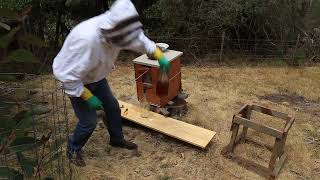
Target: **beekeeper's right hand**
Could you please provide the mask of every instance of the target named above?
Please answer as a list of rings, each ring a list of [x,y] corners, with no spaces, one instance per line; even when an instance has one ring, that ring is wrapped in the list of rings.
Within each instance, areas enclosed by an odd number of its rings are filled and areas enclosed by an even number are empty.
[[[160,71],[164,71],[167,74],[169,74],[170,70],[170,63],[166,57],[164,55],[161,50],[157,47],[154,53],[153,52],[153,56],[156,57],[154,58],[158,60],[160,68]]]

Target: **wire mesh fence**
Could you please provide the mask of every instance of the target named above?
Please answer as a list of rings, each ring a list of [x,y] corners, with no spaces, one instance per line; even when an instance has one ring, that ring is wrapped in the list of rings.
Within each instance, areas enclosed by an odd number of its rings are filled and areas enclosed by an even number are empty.
[[[0,147],[0,179],[22,179],[23,177],[34,179],[72,179],[73,175],[73,171],[71,165],[64,155],[66,139],[69,133],[69,122],[66,98],[63,91],[59,87],[57,81],[50,76],[43,78],[46,76],[41,76],[18,73],[2,73],[1,75],[17,76],[21,80],[13,82],[0,82],[0,138],[1,142]]]
[[[211,58],[204,60],[208,62],[218,62],[222,63],[227,59],[245,59],[249,61],[279,60],[281,60],[291,63],[299,63],[299,61],[311,63],[320,61],[320,38],[318,37],[313,38],[307,37],[300,37],[300,34],[296,39],[288,40],[258,39],[247,38],[249,39],[232,38],[228,37],[223,33],[221,36],[205,38],[201,37],[172,38],[155,36],[151,38],[157,42],[165,42],[169,44],[171,49],[177,49],[183,51],[188,60],[193,62],[202,61],[204,57],[208,56]]]

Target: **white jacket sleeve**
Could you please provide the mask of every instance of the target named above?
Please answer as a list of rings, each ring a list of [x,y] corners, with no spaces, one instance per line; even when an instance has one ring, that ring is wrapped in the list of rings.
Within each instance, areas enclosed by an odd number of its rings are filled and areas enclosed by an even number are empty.
[[[123,49],[130,50],[140,53],[144,53],[151,54],[156,50],[156,44],[147,37],[146,38],[145,34],[141,31],[138,37],[139,38],[137,38],[127,46],[125,47],[123,47]]]
[[[83,39],[79,39],[71,42],[65,47],[63,52],[63,56],[57,58],[57,62],[54,67],[54,73],[57,78],[62,82],[62,86],[65,91],[65,93],[72,97],[80,97],[83,91],[83,84],[82,80],[90,71],[93,67],[97,65],[97,58],[94,57],[96,48],[94,46],[95,44]]]

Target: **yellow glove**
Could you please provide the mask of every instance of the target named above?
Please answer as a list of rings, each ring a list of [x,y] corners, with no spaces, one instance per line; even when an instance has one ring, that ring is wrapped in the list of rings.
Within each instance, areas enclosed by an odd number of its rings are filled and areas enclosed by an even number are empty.
[[[80,97],[87,102],[88,105],[90,109],[100,110],[104,108],[103,107],[102,103],[97,97],[92,94],[90,90],[85,87],[84,88],[83,92]]]
[[[160,67],[160,71],[169,74],[170,70],[170,63],[166,57],[164,55],[162,51],[158,48],[156,48],[155,53],[154,51],[153,56],[158,60]]]

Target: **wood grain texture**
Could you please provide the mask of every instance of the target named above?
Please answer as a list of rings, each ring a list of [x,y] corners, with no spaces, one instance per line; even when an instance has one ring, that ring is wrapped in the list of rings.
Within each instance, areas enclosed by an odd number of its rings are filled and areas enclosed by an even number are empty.
[[[181,85],[181,61],[180,57],[176,57],[175,59],[172,59],[171,63],[170,61],[171,67],[169,75],[169,81],[168,94],[160,96],[157,95],[157,85],[159,77],[159,68],[157,67],[147,66],[135,63],[134,64],[136,83],[137,91],[137,95],[139,100],[146,98],[146,99],[148,103],[156,106],[163,107],[170,101],[177,96],[182,88]],[[147,82],[153,85],[150,88],[146,89],[144,87],[145,80],[144,76],[149,76],[150,82]],[[144,90],[146,93],[146,97],[144,97]],[[148,70],[147,74],[145,72]]]
[[[233,120],[234,123],[240,124],[252,129],[256,130],[258,132],[262,132],[262,133],[270,135],[275,137],[280,138],[282,137],[283,133],[278,130],[271,127],[270,127],[263,125],[257,124],[256,121],[253,120],[253,121],[237,116],[235,116]]]
[[[162,116],[162,115],[146,110],[134,105],[121,101],[119,102],[121,109],[121,116],[125,119],[143,126],[154,130],[160,132],[169,136],[191,144],[203,148],[205,148],[216,134],[216,132],[209,130],[190,124],[171,118]]]
[[[272,116],[288,121],[291,119],[287,114],[273,110],[263,107],[256,105],[252,105],[252,110],[254,110],[258,112],[259,112]]]

